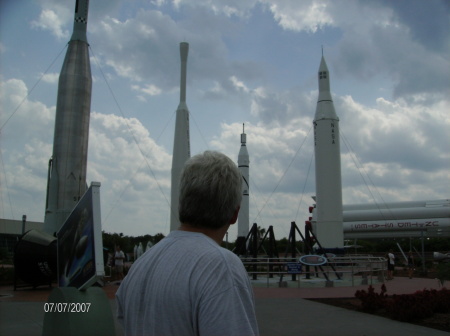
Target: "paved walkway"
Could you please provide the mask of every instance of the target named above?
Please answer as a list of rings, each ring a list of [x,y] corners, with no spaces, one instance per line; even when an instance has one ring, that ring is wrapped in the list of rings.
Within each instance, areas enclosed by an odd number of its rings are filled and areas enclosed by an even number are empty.
[[[282,288],[255,287],[256,307],[261,336],[320,335],[345,336],[357,336],[424,335],[429,336],[448,335],[448,333],[358,312],[310,301],[304,299],[313,298],[352,297],[357,289],[367,289],[367,285],[351,287]],[[35,290],[25,289],[15,291],[10,287],[0,287],[0,335],[25,335],[29,336],[41,335],[44,316],[43,306],[52,289],[42,287]],[[411,279],[399,277],[386,282],[387,294],[407,294],[424,289],[441,289],[438,281],[434,279]],[[111,308],[115,312],[114,296],[118,285],[108,285],[103,288],[110,300]],[[122,335],[120,327],[116,325],[116,335]],[[381,284],[374,284],[376,291],[380,291]]]

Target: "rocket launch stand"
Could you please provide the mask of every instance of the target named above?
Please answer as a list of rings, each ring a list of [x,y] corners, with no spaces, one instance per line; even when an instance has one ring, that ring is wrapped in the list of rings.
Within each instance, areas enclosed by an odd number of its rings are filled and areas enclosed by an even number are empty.
[[[234,252],[239,255],[247,256],[251,253],[256,259],[258,251],[262,248],[267,236],[269,236],[268,240],[269,242],[268,251],[264,250],[269,257],[270,258],[277,257],[278,259],[279,255],[277,249],[275,235],[273,230],[273,226],[269,226],[269,228],[258,245],[259,237],[257,223],[254,223],[246,238],[241,240],[239,239],[236,247]]]
[[[295,222],[291,222],[291,227],[289,236],[288,241],[289,242],[286,251],[285,256],[287,256],[290,250],[292,258],[296,259],[296,231],[300,236],[305,246],[305,254],[314,254],[313,243],[317,243],[319,247],[322,254],[324,254],[324,250],[321,245],[317,238],[312,231],[312,229],[309,225],[305,225],[305,237],[301,232]],[[319,266],[315,266],[315,274],[318,275],[317,268],[319,268],[327,281],[330,281],[327,274],[324,270],[320,264]],[[338,279],[341,280],[341,277],[332,264],[330,266]],[[310,266],[306,265],[306,278],[309,279],[310,277]],[[295,281],[296,279],[296,275],[292,273],[292,280]]]
[[[245,239],[238,240],[237,245],[234,251],[235,253],[244,257],[247,257],[248,255],[252,255],[253,280],[257,279],[258,256],[258,252],[263,248],[265,252],[269,259],[275,258],[279,258],[278,250],[276,244],[275,236],[274,234],[273,227],[271,225],[260,242],[259,241],[258,228],[255,222]],[[269,240],[268,252],[264,249],[263,245],[267,237],[269,235],[268,242]],[[273,265],[269,265],[269,277],[274,277],[270,273],[273,269]]]

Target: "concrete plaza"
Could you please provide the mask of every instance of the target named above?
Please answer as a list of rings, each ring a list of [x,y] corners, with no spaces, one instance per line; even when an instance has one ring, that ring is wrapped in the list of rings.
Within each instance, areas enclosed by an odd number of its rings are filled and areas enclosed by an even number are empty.
[[[313,335],[354,336],[424,335],[428,336],[449,335],[445,332],[388,319],[307,300],[313,298],[338,298],[353,297],[357,289],[367,289],[368,285],[329,287],[319,285],[315,287],[296,287],[294,282],[287,288],[268,287],[258,285],[254,286],[257,316],[261,335],[266,336]],[[41,287],[34,290],[30,289],[22,289],[14,291],[12,286],[0,287],[0,335],[25,336],[41,335],[44,317],[44,304],[50,295],[51,289],[47,287]],[[398,277],[393,280],[386,282],[387,294],[407,294],[424,289],[440,289],[440,283],[435,279],[410,278]],[[118,287],[115,283],[106,285],[103,289],[110,301],[112,311],[115,311],[114,295]],[[123,335],[120,327],[116,322],[116,335]],[[380,291],[381,283],[373,285],[378,293]]]

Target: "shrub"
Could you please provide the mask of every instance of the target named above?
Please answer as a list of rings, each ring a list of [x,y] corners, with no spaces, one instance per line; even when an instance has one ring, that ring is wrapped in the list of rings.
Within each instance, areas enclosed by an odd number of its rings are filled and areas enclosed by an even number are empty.
[[[444,288],[438,291],[434,290],[436,294],[435,303],[435,313],[446,313],[450,312],[450,290]]]
[[[373,287],[370,285],[367,292],[364,290],[359,290],[355,292],[355,297],[361,300],[361,306],[363,311],[371,313],[375,312],[385,307],[387,295],[385,294],[387,291],[384,283],[381,288],[381,293],[376,293]]]
[[[392,300],[386,307],[388,313],[390,318],[401,321],[408,322],[432,316],[433,312],[430,302],[424,301],[420,295],[415,294],[413,295],[393,295]]]
[[[436,290],[429,290],[417,291],[416,293],[408,295],[393,295],[392,299],[386,306],[386,310],[389,314],[390,318],[406,322],[416,321],[425,318],[430,317],[435,313],[445,313],[450,311],[450,291],[444,288],[438,291]]]

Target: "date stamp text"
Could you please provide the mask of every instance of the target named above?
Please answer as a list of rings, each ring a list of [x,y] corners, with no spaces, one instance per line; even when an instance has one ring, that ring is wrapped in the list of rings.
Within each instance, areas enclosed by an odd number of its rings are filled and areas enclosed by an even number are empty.
[[[69,303],[53,302],[51,303],[44,303],[44,312],[47,313],[88,313],[91,305],[91,303],[78,303],[80,302],[74,303]]]

